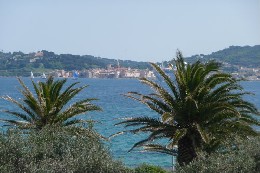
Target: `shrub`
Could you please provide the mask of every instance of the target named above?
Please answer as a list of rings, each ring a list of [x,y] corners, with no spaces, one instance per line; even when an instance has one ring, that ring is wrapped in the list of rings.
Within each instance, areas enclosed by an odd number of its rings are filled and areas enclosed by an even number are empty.
[[[110,173],[119,172],[117,173],[131,172],[120,162],[114,161],[107,149],[100,140],[96,133],[88,129],[81,129],[73,127],[67,128],[55,128],[47,127],[40,131],[36,131],[22,132],[15,129],[12,129],[0,135],[0,168],[1,172],[27,172],[31,173],[38,172],[68,172],[101,173],[103,172]]]
[[[245,173],[255,173],[260,172],[260,152],[259,148],[260,144],[260,137],[256,137],[246,141],[240,141],[235,150],[234,148],[231,152],[221,153],[215,153],[210,155],[200,154],[196,160],[187,165],[182,167],[178,166],[176,168],[176,172],[179,173],[195,173],[201,172],[199,173],[217,172],[238,173],[238,172]]]
[[[135,169],[134,173],[167,173],[167,171],[162,168],[158,166],[151,165],[145,164],[143,164],[141,165],[136,168]]]

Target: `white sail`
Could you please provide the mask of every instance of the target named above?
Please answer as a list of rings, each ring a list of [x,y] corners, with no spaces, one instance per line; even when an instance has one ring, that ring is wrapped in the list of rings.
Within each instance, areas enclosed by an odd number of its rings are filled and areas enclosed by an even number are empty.
[[[78,79],[79,75],[80,74],[76,71],[74,71],[73,74],[73,79]]]
[[[44,78],[45,80],[46,76],[44,72],[41,77],[42,78]]]
[[[31,72],[31,78],[34,78],[34,75],[32,71]]]

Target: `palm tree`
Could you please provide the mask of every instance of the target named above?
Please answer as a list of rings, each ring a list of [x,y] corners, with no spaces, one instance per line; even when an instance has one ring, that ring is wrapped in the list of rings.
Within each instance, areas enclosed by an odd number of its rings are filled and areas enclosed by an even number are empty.
[[[234,79],[231,75],[220,72],[220,64],[213,61],[206,63],[197,62],[193,64],[186,64],[180,51],[177,51],[177,59],[175,60],[176,68],[173,72],[174,78],[170,77],[154,63],[150,63],[163,79],[164,82],[162,86],[152,80],[141,78],[140,81],[153,89],[154,93],[145,95],[137,92],[129,92],[126,96],[144,104],[159,114],[159,118],[149,117],[146,116],[142,117],[129,118],[117,124],[125,124],[126,127],[132,127],[132,129],[125,131],[135,133],[151,133],[148,137],[135,144],[130,150],[136,147],[142,147],[146,150],[151,150],[173,155],[177,155],[177,160],[180,165],[187,164],[193,160],[197,155],[198,151],[202,151],[211,152],[221,145],[226,143],[227,139],[231,139],[237,137],[245,137],[258,134],[251,126],[260,124],[256,119],[251,116],[252,114],[259,115],[254,105],[244,100],[243,96],[250,93],[243,92],[243,88],[238,84],[238,80]],[[156,139],[160,139],[165,138],[170,139],[166,146],[159,143],[155,143]],[[177,150],[173,149],[177,146]]]
[[[22,87],[22,90],[20,91],[25,98],[21,101],[16,100],[8,96],[3,96],[4,99],[13,103],[23,111],[15,111],[5,110],[3,111],[9,114],[19,119],[18,120],[14,120],[0,119],[12,125],[17,126],[21,128],[32,128],[41,129],[47,125],[55,125],[68,126],[87,121],[88,120],[83,120],[74,118],[75,116],[91,111],[99,111],[102,109],[95,105],[91,104],[91,101],[98,99],[90,98],[81,100],[76,102],[72,104],[66,108],[65,107],[71,100],[76,95],[85,88],[88,86],[86,85],[76,88],[73,87],[80,82],[74,83],[63,89],[66,79],[53,81],[55,80],[51,75],[45,82],[41,82],[35,83],[32,79],[32,83],[35,91],[34,95],[19,77],[18,80]]]

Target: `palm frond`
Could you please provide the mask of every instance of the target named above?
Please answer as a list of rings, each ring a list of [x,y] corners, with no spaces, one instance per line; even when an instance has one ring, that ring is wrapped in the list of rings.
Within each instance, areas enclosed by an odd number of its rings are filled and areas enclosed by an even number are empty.
[[[130,124],[134,123],[135,126],[137,122],[138,123],[141,125],[146,124],[151,126],[155,125],[153,126],[159,126],[164,124],[159,120],[159,119],[147,117],[139,117],[135,118],[129,118],[116,124],[116,125],[123,124],[127,124],[124,126],[128,127],[129,126],[133,126]]]
[[[8,124],[16,126],[23,129],[34,128],[34,125],[30,123],[25,121],[13,120],[4,119],[0,119],[0,121],[8,123]]]
[[[14,99],[9,96],[6,96],[2,97],[2,98],[8,101],[13,103],[25,112],[27,113],[27,115],[34,119],[36,116],[33,112],[21,103]]]
[[[163,146],[159,144],[146,144],[148,145],[144,145],[143,147],[145,151],[156,152],[158,152],[174,156],[177,156],[177,149],[170,149],[165,146]]]
[[[3,110],[3,112],[10,114],[18,118],[22,119],[27,122],[29,123],[33,123],[33,119],[27,115],[22,113],[11,111],[7,110]]]
[[[171,108],[161,100],[157,98],[149,96],[150,95],[143,95],[136,92],[127,92],[129,93],[123,96],[125,96],[132,99],[136,100],[146,105],[151,109],[155,111],[160,114],[165,113],[163,112],[167,112],[171,110]]]
[[[167,84],[171,90],[174,95],[175,99],[179,99],[179,94],[177,88],[174,84],[170,77],[167,75],[165,73],[159,66],[154,63],[150,63],[155,70],[162,76],[164,80]]]
[[[164,135],[164,131],[163,129],[161,130],[162,129],[154,131],[147,137],[147,138],[138,142],[133,145],[133,146],[129,151],[129,152],[135,148],[137,147],[141,147],[142,146],[148,142],[154,141],[156,139],[160,139],[165,137]]]
[[[79,101],[81,102],[77,102],[72,105],[61,113],[56,116],[54,120],[54,122],[62,121],[66,121],[68,119],[72,117],[74,117],[83,113],[86,113],[92,111],[102,111],[102,109],[98,106],[94,105],[84,101]],[[88,98],[87,100],[89,100]]]
[[[174,105],[176,102],[174,98],[170,95],[168,91],[163,88],[156,83],[152,81],[145,78],[140,78],[140,81],[145,84],[151,87],[157,92],[158,92],[161,99],[170,106],[174,106]]]
[[[196,124],[196,128],[200,135],[200,136],[204,143],[209,143],[210,141],[209,137],[205,130],[198,124]]]
[[[95,123],[98,121],[90,120],[76,119],[72,119],[74,120],[69,120],[64,122],[63,125],[64,126],[68,126],[78,124],[90,124]]]

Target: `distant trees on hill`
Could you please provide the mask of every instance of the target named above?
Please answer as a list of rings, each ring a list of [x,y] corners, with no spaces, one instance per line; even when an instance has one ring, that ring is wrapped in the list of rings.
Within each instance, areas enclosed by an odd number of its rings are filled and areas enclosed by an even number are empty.
[[[260,45],[256,45],[254,46],[246,46],[242,47],[238,46],[231,46],[228,48],[215,52],[211,53],[213,54],[206,55],[200,54],[202,55],[195,55],[190,57],[186,59],[189,62],[194,62],[199,59],[204,59],[204,61],[209,61],[207,60],[214,59],[218,61],[225,62],[226,62],[233,65],[238,65],[248,67],[260,67]]]
[[[118,65],[118,60],[105,58],[95,57],[90,55],[86,55],[80,56],[81,55],[63,54],[58,55],[51,51],[43,50],[39,53],[32,53],[26,54],[22,52],[5,53],[0,51],[0,76],[29,76],[31,71],[40,72],[57,69],[63,69],[67,71],[76,70],[90,69],[95,68],[106,68],[110,64],[115,67],[119,66]],[[202,61],[207,61],[212,59],[216,59],[217,61],[229,63],[233,65],[238,65],[246,67],[260,67],[260,45],[250,47],[250,46],[239,47],[241,46],[231,46],[228,48],[213,53],[209,55],[205,55],[201,54],[192,56],[184,60],[190,63],[197,61],[199,59]],[[151,68],[147,62],[139,62],[127,60],[119,60],[120,66],[140,69],[144,69]]]
[[[66,54],[62,54],[58,55],[53,52],[45,51],[47,50],[42,50],[41,52],[25,54],[22,52],[18,52],[8,53],[0,52],[0,76],[29,76],[30,71],[34,71],[38,72],[51,70],[58,69],[63,69],[67,71],[76,70],[90,69],[95,68],[106,68],[110,64],[115,67],[119,66],[118,65],[118,60],[114,59],[111,59],[96,57],[89,55],[84,55],[82,56],[78,55]],[[143,69],[151,68],[147,62],[139,62],[127,60],[119,60],[120,66]]]

